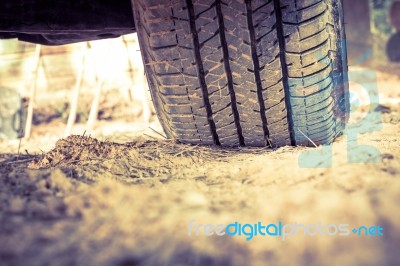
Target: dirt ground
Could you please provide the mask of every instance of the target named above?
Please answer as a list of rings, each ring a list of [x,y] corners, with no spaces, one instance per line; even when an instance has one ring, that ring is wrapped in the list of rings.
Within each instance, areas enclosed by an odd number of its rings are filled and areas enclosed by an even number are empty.
[[[130,135],[121,131],[105,137],[97,135],[97,139],[82,133],[60,140],[49,133],[57,124],[44,125],[31,140],[22,142],[18,155],[18,142],[1,142],[0,146],[3,151],[0,157],[0,265],[266,265],[400,265],[399,247],[400,241],[400,76],[378,72],[378,84],[381,107],[373,110],[382,112],[382,129],[357,136],[357,144],[370,145],[379,149],[379,154],[370,153],[362,148],[350,148],[355,157],[366,158],[370,162],[350,163],[347,158],[348,145],[355,144],[344,135],[333,144],[332,168],[303,168],[299,161],[301,154],[316,148],[286,147],[277,149],[221,148],[184,145],[161,139],[156,140],[139,133]],[[224,237],[188,234],[188,225],[191,220],[196,224],[256,223],[260,221],[265,223],[338,224],[349,224],[350,229],[361,226],[382,226],[383,236],[359,236],[352,233],[348,236],[306,236],[299,234],[287,237],[256,236],[248,242],[244,236]],[[323,166],[327,159],[321,156],[313,160],[314,165]],[[353,119],[364,116],[361,108],[353,114]]]

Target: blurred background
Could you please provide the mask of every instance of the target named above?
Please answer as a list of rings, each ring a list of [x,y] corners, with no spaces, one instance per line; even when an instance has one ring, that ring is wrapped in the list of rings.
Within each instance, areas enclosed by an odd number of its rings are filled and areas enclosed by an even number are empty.
[[[41,137],[43,141],[36,143],[46,148],[52,141],[70,134],[84,134],[106,138],[110,136],[126,141],[135,136],[144,134],[152,123],[154,128],[159,128],[152,105],[146,81],[138,42],[136,34],[131,34],[115,39],[110,39],[58,46],[46,46],[17,41],[13,39],[0,41],[0,86],[2,94],[0,101],[1,106],[0,141],[4,144],[9,143],[11,149],[15,148],[15,140],[23,136],[32,144]],[[151,129],[148,134],[155,134]]]
[[[349,61],[349,65],[360,64],[378,67],[388,70],[390,64],[396,63],[400,63],[400,0],[344,0],[344,4],[346,27],[348,49]]]
[[[0,87],[2,95],[0,99],[0,140],[3,151],[14,152],[21,149],[35,152],[52,148],[53,143],[59,138],[72,134],[84,134],[115,141],[128,141],[136,136],[145,135],[162,139],[162,129],[158,123],[151,102],[145,76],[136,34],[130,34],[119,38],[57,46],[44,46],[21,42],[13,39],[0,41]],[[349,64],[350,68],[359,67],[369,68],[393,75],[400,75],[400,0],[344,0]],[[23,136],[30,141],[18,141]]]

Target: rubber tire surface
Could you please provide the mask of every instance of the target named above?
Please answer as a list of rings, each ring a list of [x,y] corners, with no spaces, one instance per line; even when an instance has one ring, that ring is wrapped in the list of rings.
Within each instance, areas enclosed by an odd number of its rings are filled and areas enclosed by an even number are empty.
[[[342,4],[340,0],[180,0],[132,0],[136,26],[150,89],[157,113],[167,136],[183,143],[204,144],[215,144],[225,146],[271,146],[329,144],[342,132],[348,117],[349,107],[347,77],[347,63]]]

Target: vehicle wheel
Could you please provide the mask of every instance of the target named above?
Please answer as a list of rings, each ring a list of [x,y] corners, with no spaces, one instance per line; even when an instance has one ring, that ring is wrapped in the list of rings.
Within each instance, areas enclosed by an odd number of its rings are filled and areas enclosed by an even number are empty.
[[[342,4],[340,0],[225,0],[133,0],[134,16],[147,76],[154,104],[161,123],[168,137],[184,143],[205,144],[215,144],[225,146],[269,146],[329,144],[342,132],[347,119],[349,107],[347,79],[347,61],[344,38],[344,28]]]

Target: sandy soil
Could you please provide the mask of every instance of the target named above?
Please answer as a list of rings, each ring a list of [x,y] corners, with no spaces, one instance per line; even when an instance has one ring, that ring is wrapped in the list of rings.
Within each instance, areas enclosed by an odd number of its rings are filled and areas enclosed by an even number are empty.
[[[165,140],[152,140],[146,137],[136,137],[128,142],[111,138],[102,141],[88,136],[76,135],[56,141],[44,133],[30,143],[22,142],[21,154],[16,154],[16,143],[2,142],[3,152],[0,157],[0,265],[251,265],[400,265],[399,247],[400,243],[400,104],[400,77],[379,73],[381,107],[373,110],[382,112],[383,126],[381,130],[360,135],[357,140],[359,144],[375,146],[381,153],[375,154],[359,147],[351,148],[357,158],[365,158],[370,162],[348,163],[347,146],[356,144],[342,135],[332,146],[332,168],[302,168],[298,161],[304,151],[316,150],[311,148],[252,149],[248,148],[227,149],[183,145]],[[284,241],[281,237],[257,236],[248,242],[244,236],[223,237],[188,234],[188,224],[192,220],[196,223],[227,224],[237,221],[241,223],[263,223],[340,224],[349,224],[350,229],[361,226],[382,226],[383,236],[359,236],[352,233],[348,236],[305,236],[301,234],[290,236]],[[327,159],[321,156],[312,161],[316,166],[324,166]],[[47,146],[50,141],[52,148],[36,153],[34,147]],[[363,117],[362,108],[352,118]]]

